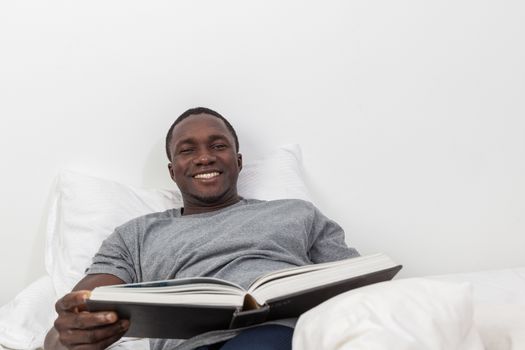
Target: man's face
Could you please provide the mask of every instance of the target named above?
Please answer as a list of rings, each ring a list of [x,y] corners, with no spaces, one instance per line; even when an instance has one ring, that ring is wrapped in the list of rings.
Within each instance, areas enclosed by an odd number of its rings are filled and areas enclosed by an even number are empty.
[[[186,206],[190,204],[194,206],[207,206],[219,204],[237,197],[237,183],[238,175],[242,167],[242,156],[236,152],[234,137],[221,119],[207,114],[191,115],[175,126],[172,132],[172,140],[169,146],[172,162],[168,165],[171,177],[176,183],[181,191]]]

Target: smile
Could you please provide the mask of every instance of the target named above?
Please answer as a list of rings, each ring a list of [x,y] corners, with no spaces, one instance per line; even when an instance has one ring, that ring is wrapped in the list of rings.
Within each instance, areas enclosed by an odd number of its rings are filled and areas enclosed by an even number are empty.
[[[210,172],[208,173],[203,173],[192,176],[196,179],[210,179],[220,175],[220,173],[218,172]]]

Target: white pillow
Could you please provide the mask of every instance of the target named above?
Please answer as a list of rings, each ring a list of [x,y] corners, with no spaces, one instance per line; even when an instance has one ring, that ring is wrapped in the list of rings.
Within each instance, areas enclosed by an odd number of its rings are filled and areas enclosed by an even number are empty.
[[[302,315],[299,319],[295,329],[293,340],[293,348],[303,350],[317,349],[330,350],[385,350],[389,349],[404,350],[483,350],[483,344],[473,324],[473,313],[470,284],[443,282],[420,278],[399,280],[376,284],[350,291],[333,298]]]
[[[16,299],[0,309],[0,344],[17,349],[32,349],[42,345],[43,340],[42,335],[50,328],[55,317],[54,304],[56,299],[69,291],[83,276],[85,269],[90,265],[92,256],[96,253],[102,241],[112,232],[115,227],[135,217],[152,212],[182,206],[181,197],[174,184],[174,190],[143,190],[111,181],[63,170],[57,179],[48,218],[45,258],[46,269],[50,277],[45,277],[45,288],[30,286],[19,294]],[[311,200],[302,176],[301,152],[298,145],[287,145],[276,150],[260,160],[245,163],[239,177],[238,186],[239,194],[245,198],[271,199],[294,198]],[[127,347],[140,345],[137,341],[126,343]],[[9,333],[3,331],[8,329]]]
[[[57,178],[52,204],[48,218],[48,224],[45,259],[46,269],[52,279],[57,295],[61,296],[71,290],[76,283],[82,278],[86,269],[91,263],[92,257],[98,250],[102,242],[116,227],[135,217],[183,205],[178,191],[139,189],[111,181],[67,171],[62,171]]]
[[[50,276],[45,276],[38,279],[32,283],[21,292],[11,301],[0,308],[0,345],[15,349],[33,349],[42,345],[46,334],[55,319],[54,304],[56,296]]]
[[[238,191],[240,195],[246,198],[253,198],[266,200],[285,199],[291,198],[300,199],[313,202],[303,177],[304,170],[302,164],[302,155],[299,145],[292,144],[290,145],[285,145],[259,160],[249,161],[245,164],[239,176],[238,187]]]

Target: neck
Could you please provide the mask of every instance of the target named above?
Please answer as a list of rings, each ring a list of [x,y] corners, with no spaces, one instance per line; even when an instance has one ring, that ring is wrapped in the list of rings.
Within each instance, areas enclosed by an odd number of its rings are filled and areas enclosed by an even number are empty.
[[[184,216],[188,215],[206,213],[211,212],[222,209],[237,203],[243,198],[237,195],[227,200],[223,201],[219,203],[194,203],[190,200],[183,199],[184,205],[182,209],[182,215]]]

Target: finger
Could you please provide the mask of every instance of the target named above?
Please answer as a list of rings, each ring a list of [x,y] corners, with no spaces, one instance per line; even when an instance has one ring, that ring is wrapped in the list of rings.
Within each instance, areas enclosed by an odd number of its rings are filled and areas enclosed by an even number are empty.
[[[110,344],[122,337],[129,327],[129,320],[125,320],[123,319],[113,324],[96,328],[88,329],[71,329],[65,332],[61,332],[59,338],[61,343],[69,347],[73,346],[75,347],[83,345],[89,345],[96,349],[98,345]]]
[[[105,349],[120,339],[123,335],[124,334],[118,334],[103,340],[98,343],[94,344],[83,344],[75,346],[71,349],[78,350],[101,350]]]
[[[78,291],[72,292],[67,294],[56,302],[55,307],[58,314],[65,311],[79,311],[79,309],[85,309],[85,300],[90,296],[90,291],[82,290],[84,291]]]
[[[97,327],[106,325],[114,323],[119,319],[116,313],[111,311],[104,311],[102,312],[84,312],[76,313],[68,312],[60,314],[56,320],[54,326],[59,331],[65,331],[69,329],[85,329]]]

